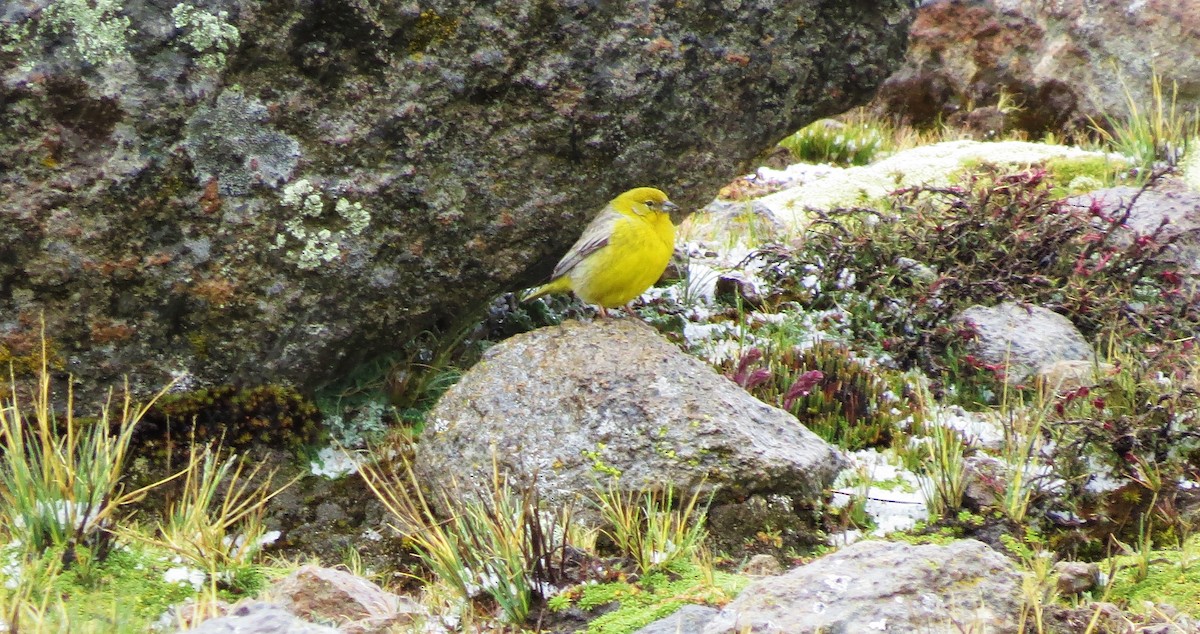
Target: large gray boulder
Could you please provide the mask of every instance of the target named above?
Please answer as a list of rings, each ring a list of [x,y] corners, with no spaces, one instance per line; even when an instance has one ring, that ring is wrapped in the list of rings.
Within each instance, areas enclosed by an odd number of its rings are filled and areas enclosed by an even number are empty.
[[[700,205],[762,150],[809,121],[865,101],[903,54],[911,0],[828,2],[812,0],[701,3],[559,0],[514,0],[505,2],[336,0],[321,2],[219,0],[197,3],[32,1],[0,7],[0,349],[25,350],[35,339],[42,312],[58,363],[86,388],[129,375],[135,391],[154,391],[172,374],[190,373],[199,384],[274,381],[315,388],[397,349],[419,332],[451,330],[499,293],[542,278],[605,201],[634,185],[659,185],[685,206]]]
[[[493,463],[517,486],[535,485],[550,504],[570,504],[619,473],[619,487],[625,490],[675,488],[686,495],[701,488],[717,488],[717,504],[754,495],[787,498],[797,507],[818,497],[845,463],[839,452],[800,424],[793,415],[762,403],[705,364],[685,354],[641,322],[629,318],[569,323],[516,336],[497,345],[441,398],[418,445],[414,465],[419,481],[434,488],[490,483]]]
[[[1073,126],[1087,128],[1090,117],[1103,122],[1106,115],[1120,118],[1128,114],[1130,99],[1143,112],[1154,103],[1151,77],[1159,73],[1167,100],[1178,87],[1178,104],[1191,103],[1200,97],[1200,61],[1195,44],[1200,38],[1200,4],[1170,0],[1101,0],[1054,2],[1039,0],[934,0],[921,3],[904,65],[883,84],[873,107],[924,125],[945,120],[974,107],[984,119],[1005,115],[993,107],[1004,92],[1015,109],[1007,113],[1008,125],[1037,134]],[[982,122],[969,115],[965,123],[976,128]]]
[[[754,581],[701,631],[705,634],[734,634],[751,630],[757,634],[805,634],[821,632],[857,633],[875,632],[957,634],[966,631],[990,634],[1017,633],[1021,606],[1021,577],[1013,563],[981,542],[966,539],[946,545],[913,545],[900,542],[862,541],[779,576]]]

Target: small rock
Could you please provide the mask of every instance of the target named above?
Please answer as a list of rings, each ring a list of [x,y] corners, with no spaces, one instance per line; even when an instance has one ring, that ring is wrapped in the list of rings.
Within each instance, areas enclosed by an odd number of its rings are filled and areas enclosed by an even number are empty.
[[[1155,259],[1161,263],[1179,266],[1185,274],[1195,277],[1200,276],[1200,192],[1148,190],[1140,193],[1137,187],[1116,187],[1096,191],[1068,199],[1067,204],[1086,209],[1096,204],[1106,216],[1120,218],[1128,209],[1129,215],[1124,226],[1113,234],[1114,244],[1125,246],[1130,244],[1139,236],[1150,236],[1161,228],[1160,241],[1171,241]]]
[[[1066,318],[1046,308],[1014,302],[1006,302],[995,307],[972,306],[955,316],[954,321],[972,325],[979,336],[971,346],[972,352],[984,362],[995,365],[1004,370],[1006,380],[1012,385],[1026,381],[1040,368],[1061,360],[1079,360],[1088,363],[1094,363],[1094,350],[1074,325]]]
[[[184,603],[175,605],[170,608],[166,617],[172,624],[176,624],[187,629],[191,629],[206,619],[226,616],[233,608],[232,604],[219,600],[212,604],[205,605],[202,610],[197,603],[189,599]]]
[[[936,280],[938,276],[937,271],[928,265],[912,258],[906,257],[898,257],[895,262],[900,271],[911,277],[913,280],[930,283]]]
[[[743,305],[754,308],[760,308],[763,303],[763,298],[754,282],[741,272],[733,271],[721,275],[716,282],[715,291],[717,297],[737,298]]]
[[[687,355],[644,323],[623,317],[584,323],[574,321],[516,336],[497,344],[440,399],[417,448],[414,469],[421,483],[442,488],[492,482],[493,462],[515,487],[534,486],[549,505],[570,504],[616,474],[625,491],[674,486],[681,499],[702,487],[717,489],[715,505],[757,494],[789,498],[783,508],[791,509],[817,498],[846,462],[839,452],[782,410],[766,405],[699,360]],[[576,504],[577,513],[589,510]]]
[[[1057,576],[1057,584],[1058,592],[1064,596],[1073,596],[1095,588],[1098,584],[1100,571],[1098,565],[1094,563],[1061,561],[1055,564],[1054,570]]]
[[[779,561],[775,556],[767,554],[759,554],[753,556],[742,568],[741,573],[750,576],[768,576],[777,575],[783,572],[783,568]]]
[[[336,622],[340,624],[340,631],[352,634],[382,634],[397,626],[413,623],[414,616],[424,616],[425,610],[410,599],[387,592],[372,582],[343,571],[311,565],[305,565],[272,586],[268,593],[282,606],[302,617],[314,620]]]
[[[1001,506],[1007,484],[1007,468],[1004,462],[990,456],[977,454],[964,459],[965,482],[963,501],[967,508],[977,511]]]

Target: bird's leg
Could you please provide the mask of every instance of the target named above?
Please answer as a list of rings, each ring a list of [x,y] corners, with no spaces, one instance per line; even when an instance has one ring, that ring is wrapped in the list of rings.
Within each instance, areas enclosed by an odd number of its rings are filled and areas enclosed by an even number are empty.
[[[599,314],[601,318],[605,319],[609,318],[609,315],[606,308],[603,306],[598,306],[599,310]]]
[[[638,318],[639,316],[632,307],[631,303],[627,303],[622,307],[627,314],[631,317]]]

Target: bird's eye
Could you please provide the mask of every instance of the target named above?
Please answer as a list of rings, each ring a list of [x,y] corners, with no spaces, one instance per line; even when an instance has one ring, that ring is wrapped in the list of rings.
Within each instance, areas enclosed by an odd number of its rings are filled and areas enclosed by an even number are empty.
[[[656,201],[652,200],[647,200],[645,204],[649,207],[653,208],[657,206],[658,204]]]

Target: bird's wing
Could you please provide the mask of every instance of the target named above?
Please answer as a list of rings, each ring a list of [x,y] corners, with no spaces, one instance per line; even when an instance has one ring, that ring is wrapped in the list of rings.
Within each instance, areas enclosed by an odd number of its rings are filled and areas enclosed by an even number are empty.
[[[587,226],[579,239],[562,259],[557,264],[550,279],[556,279],[565,275],[587,257],[607,245],[617,222],[624,216],[610,205],[605,207],[595,219]]]

